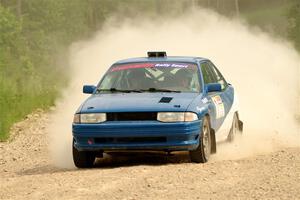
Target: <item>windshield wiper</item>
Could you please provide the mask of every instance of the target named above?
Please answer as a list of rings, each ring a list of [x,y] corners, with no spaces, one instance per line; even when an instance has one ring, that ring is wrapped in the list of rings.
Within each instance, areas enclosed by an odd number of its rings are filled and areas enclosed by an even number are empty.
[[[179,93],[182,91],[174,90],[163,89],[157,88],[150,88],[147,90],[141,90],[141,91],[156,92],[172,92]]]
[[[113,92],[111,93],[116,92],[120,92],[125,93],[136,92],[140,93],[142,91],[138,90],[125,90],[113,88],[109,88],[111,89],[97,89],[97,93],[104,92]]]

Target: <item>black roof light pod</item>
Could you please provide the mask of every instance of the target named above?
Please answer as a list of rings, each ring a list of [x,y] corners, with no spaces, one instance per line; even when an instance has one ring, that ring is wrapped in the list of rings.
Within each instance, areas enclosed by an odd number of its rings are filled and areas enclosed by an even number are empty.
[[[153,51],[151,52],[147,52],[147,54],[149,58],[160,57],[167,57],[167,53],[164,51],[159,51],[157,52]]]

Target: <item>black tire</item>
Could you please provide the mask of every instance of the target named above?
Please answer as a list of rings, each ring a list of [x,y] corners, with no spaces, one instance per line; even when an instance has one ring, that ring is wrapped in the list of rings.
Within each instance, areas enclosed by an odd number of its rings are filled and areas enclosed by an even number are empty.
[[[241,131],[240,124],[238,116],[238,113],[235,113],[233,119],[232,125],[229,133],[227,139],[227,141],[232,142],[234,141],[237,135],[242,133]]]
[[[74,146],[74,140],[73,142],[73,159],[74,163],[77,168],[89,168],[93,167],[93,166],[95,159],[95,154],[94,152],[82,151],[78,151]]]
[[[202,128],[201,133],[199,139],[199,145],[196,150],[193,150],[189,152],[191,161],[197,163],[204,163],[208,161],[211,153],[211,131],[209,119],[208,117],[204,117],[203,120]]]

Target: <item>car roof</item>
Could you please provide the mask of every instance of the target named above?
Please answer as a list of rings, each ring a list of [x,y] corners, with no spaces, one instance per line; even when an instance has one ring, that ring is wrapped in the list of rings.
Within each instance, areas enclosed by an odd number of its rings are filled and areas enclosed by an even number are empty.
[[[144,57],[132,58],[120,60],[113,64],[123,64],[127,63],[144,62],[185,62],[196,63],[200,61],[208,60],[208,59],[200,57],[196,57],[178,56],[168,56],[164,57]]]

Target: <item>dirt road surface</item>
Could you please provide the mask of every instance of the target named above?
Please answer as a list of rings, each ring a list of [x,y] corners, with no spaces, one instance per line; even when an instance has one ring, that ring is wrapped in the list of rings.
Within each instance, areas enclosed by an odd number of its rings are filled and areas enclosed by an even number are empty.
[[[87,170],[69,169],[61,169],[54,166],[49,158],[47,134],[45,128],[48,121],[48,115],[41,111],[39,111],[27,117],[23,122],[15,125],[12,131],[14,140],[4,143],[0,143],[0,199],[300,199],[300,148],[286,148],[272,153],[235,160],[217,160],[204,164],[190,164],[187,154],[179,154],[168,157],[164,155],[152,154],[140,154],[128,156],[122,155],[108,156],[104,159],[98,160],[95,168]]]

